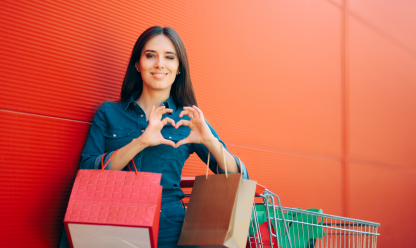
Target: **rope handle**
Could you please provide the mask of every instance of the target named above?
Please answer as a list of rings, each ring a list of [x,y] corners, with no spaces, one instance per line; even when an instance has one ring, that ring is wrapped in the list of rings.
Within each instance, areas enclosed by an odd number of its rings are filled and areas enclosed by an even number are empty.
[[[102,168],[101,173],[104,170],[109,163],[116,153],[117,153],[118,149],[116,150],[115,150],[104,166],[103,164],[104,158],[107,153],[104,154],[101,159],[101,164]],[[138,172],[134,161],[133,159],[131,160],[135,170],[136,175],[138,175]],[[129,162],[127,165],[130,171],[132,171],[129,165]]]
[[[226,165],[225,149],[223,145],[221,144],[224,160],[225,173],[227,178],[228,178],[227,166]],[[206,178],[208,178],[208,171],[210,159],[210,150],[208,154],[207,167],[206,174]],[[218,171],[218,163],[217,165],[217,173]]]

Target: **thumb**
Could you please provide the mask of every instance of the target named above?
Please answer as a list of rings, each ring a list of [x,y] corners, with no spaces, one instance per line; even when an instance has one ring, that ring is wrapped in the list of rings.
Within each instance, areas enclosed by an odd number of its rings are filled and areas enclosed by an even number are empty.
[[[176,146],[174,142],[170,140],[164,139],[162,139],[161,142],[161,144],[163,144],[171,146],[174,148],[176,148]]]
[[[186,138],[182,140],[181,140],[176,143],[176,147],[174,148],[177,148],[182,145],[185,144],[186,144],[190,142],[189,139],[190,138]]]

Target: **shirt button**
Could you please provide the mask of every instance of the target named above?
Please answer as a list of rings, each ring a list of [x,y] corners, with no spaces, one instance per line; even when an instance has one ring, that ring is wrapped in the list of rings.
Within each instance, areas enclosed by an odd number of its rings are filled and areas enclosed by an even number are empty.
[[[143,115],[140,116],[143,117]]]
[[[145,130],[141,130],[142,134],[144,131]]]
[[[169,137],[169,139],[172,139],[172,137]]]
[[[116,137],[116,134],[113,134],[113,137]]]

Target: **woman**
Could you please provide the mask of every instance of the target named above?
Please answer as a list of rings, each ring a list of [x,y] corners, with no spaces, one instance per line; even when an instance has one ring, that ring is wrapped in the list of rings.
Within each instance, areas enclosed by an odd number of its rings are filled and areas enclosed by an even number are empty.
[[[222,146],[226,147],[216,133],[205,120],[203,113],[198,107],[190,76],[188,61],[185,48],[179,36],[172,28],[156,26],[148,29],[139,37],[133,49],[121,90],[121,99],[118,103],[106,102],[101,106],[94,117],[82,156],[80,169],[98,169],[104,155],[104,163],[116,152],[106,169],[117,170],[128,170],[127,165],[132,159],[138,171],[154,172],[162,174],[161,184],[163,188],[158,247],[175,247],[179,238],[185,214],[181,201],[184,195],[180,187],[181,174],[184,163],[192,153],[196,152],[203,162],[207,161],[208,152],[212,153],[209,168],[216,173],[224,173],[224,162]],[[226,163],[228,172],[242,172],[244,178],[248,178],[247,172],[242,163],[238,164],[236,157],[225,150]]]

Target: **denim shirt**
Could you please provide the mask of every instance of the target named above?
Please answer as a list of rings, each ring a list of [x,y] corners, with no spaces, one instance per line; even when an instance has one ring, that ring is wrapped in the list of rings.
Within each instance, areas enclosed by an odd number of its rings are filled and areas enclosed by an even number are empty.
[[[100,169],[103,155],[105,164],[114,151],[126,145],[143,133],[148,124],[145,113],[136,101],[133,95],[129,101],[123,103],[105,102],[98,110],[92,122],[87,140],[83,151],[81,157],[80,169]],[[145,148],[133,158],[138,171],[144,172],[161,173],[162,175],[161,184],[163,187],[162,197],[176,196],[183,199],[184,195],[180,187],[181,175],[184,163],[194,151],[205,164],[207,161],[209,150],[202,144],[191,143],[182,145],[177,148],[162,144]],[[191,131],[189,127],[185,126],[180,126],[177,130],[169,122],[161,131],[162,136],[166,139],[171,140],[175,143],[187,137]],[[177,122],[182,119],[190,120],[190,118],[186,115],[179,119],[179,115],[183,108],[176,105],[171,96],[170,98],[161,104],[173,110],[173,112],[164,114],[161,119],[168,117]],[[215,159],[211,154],[209,168],[215,173],[225,173],[218,167]],[[234,156],[243,178],[248,180],[248,173],[243,163],[235,156]],[[226,147],[224,143],[220,139],[214,129],[207,123],[213,135]],[[110,161],[105,169],[111,169],[111,161]],[[130,161],[130,168],[134,170]],[[128,170],[127,166],[122,170]]]

